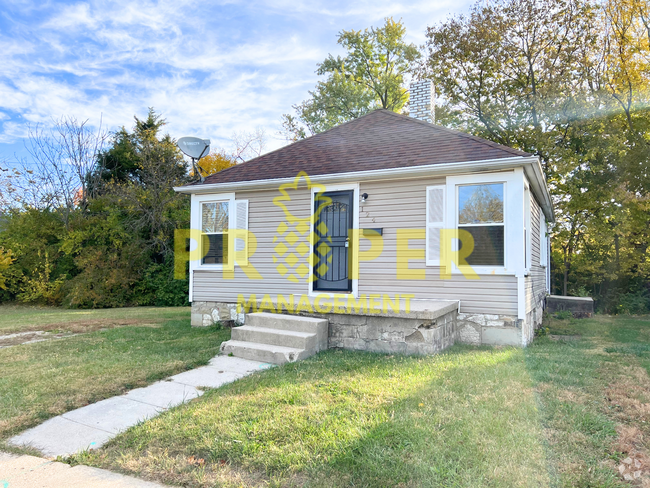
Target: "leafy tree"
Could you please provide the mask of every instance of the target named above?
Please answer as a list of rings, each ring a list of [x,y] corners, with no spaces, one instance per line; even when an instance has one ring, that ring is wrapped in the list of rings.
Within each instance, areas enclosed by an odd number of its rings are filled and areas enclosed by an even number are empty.
[[[186,166],[180,150],[176,147],[175,142],[168,134],[160,137],[160,132],[166,124],[165,120],[150,107],[146,119],[141,119],[134,116],[135,124],[131,133],[124,126],[114,134],[111,147],[98,155],[97,162],[97,171],[104,182],[112,182],[117,183],[141,181],[143,174],[143,166],[149,161],[155,161],[159,164],[173,168],[175,175],[181,179],[186,173]]]
[[[318,65],[317,74],[328,78],[318,83],[314,91],[310,91],[311,98],[293,107],[296,115],[284,114],[283,119],[283,129],[286,137],[291,140],[296,140],[328,129],[346,121],[356,118],[377,108],[382,108],[400,112],[408,101],[408,91],[404,86],[405,78],[412,70],[419,57],[419,53],[416,46],[405,41],[405,29],[401,21],[397,22],[388,17],[382,27],[366,29],[362,31],[344,30],[339,33],[338,42],[348,53],[343,57],[330,55]]]
[[[435,81],[438,94],[437,121],[539,155],[542,159],[555,204],[557,222],[552,230],[554,292],[593,295],[603,310],[617,311],[615,303],[648,291],[649,278],[647,246],[642,243],[649,241],[647,203],[649,105],[647,6],[645,0],[608,0],[604,4],[585,0],[502,0],[488,4],[477,3],[468,16],[456,16],[427,30],[428,57],[420,75],[431,77]]]
[[[60,250],[60,244],[67,232],[65,224],[55,210],[31,208],[15,209],[5,214],[0,237],[0,247],[11,251],[13,262],[2,273],[6,287],[0,291],[0,301],[19,300],[31,302],[57,303],[60,284],[76,272],[73,260]],[[49,283],[59,283],[50,287]]]
[[[6,290],[6,276],[2,273],[8,269],[15,259],[11,250],[6,250],[0,246],[0,289]]]
[[[223,149],[218,151],[213,151],[199,161],[200,169],[202,176],[207,176],[218,172],[233,166],[237,164],[232,156],[228,155]],[[193,169],[190,173],[191,177],[195,175]]]

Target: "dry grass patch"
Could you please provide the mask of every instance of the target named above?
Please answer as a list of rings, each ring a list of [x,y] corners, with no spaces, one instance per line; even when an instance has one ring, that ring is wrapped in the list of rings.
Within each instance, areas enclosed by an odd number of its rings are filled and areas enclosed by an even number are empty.
[[[0,378],[0,441],[56,415],[148,384],[173,374],[205,364],[218,352],[221,342],[229,337],[229,331],[212,328],[191,328],[187,309],[182,320],[167,319],[168,312],[163,309],[158,317],[152,316],[151,311],[139,315],[147,321],[104,317],[92,319],[92,314],[81,323],[72,323],[72,327],[90,327],[93,331],[65,337],[55,341],[45,341],[0,349],[0,363],[2,367]]]

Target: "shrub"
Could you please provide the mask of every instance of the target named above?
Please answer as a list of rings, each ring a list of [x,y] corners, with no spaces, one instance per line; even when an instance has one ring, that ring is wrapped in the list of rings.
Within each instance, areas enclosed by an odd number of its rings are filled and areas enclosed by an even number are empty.
[[[626,293],[618,296],[618,301],[617,312],[625,314],[640,315],[650,313],[650,295],[647,290],[642,290],[635,293]]]

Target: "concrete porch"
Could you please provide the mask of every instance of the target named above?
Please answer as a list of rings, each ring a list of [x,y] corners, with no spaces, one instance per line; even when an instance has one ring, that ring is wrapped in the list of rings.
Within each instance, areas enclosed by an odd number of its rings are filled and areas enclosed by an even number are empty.
[[[327,329],[326,339],[319,348],[306,347],[298,349],[317,350],[330,347],[377,352],[415,354],[435,354],[454,344],[457,338],[456,322],[459,303],[455,301],[419,300],[404,298],[385,300],[379,297],[351,299],[325,296],[309,297],[305,295],[298,297],[264,297],[246,302],[237,310],[237,304],[214,302],[193,303],[193,325],[209,325],[210,320],[228,322],[233,326],[244,325],[233,329],[233,340],[240,342],[249,342],[249,344],[231,344],[225,347],[224,352],[233,352],[232,345],[251,348],[252,336],[258,343],[273,346],[275,352],[262,352],[263,347],[258,348],[268,362],[271,356],[301,359],[306,354],[296,349],[301,343],[308,344],[309,339],[293,337],[286,330],[293,330],[295,335],[306,331],[298,326],[298,322],[289,318],[300,316],[322,321]],[[292,347],[297,350],[279,350],[283,347]],[[286,317],[285,324],[280,317]],[[249,350],[244,357],[252,354]]]

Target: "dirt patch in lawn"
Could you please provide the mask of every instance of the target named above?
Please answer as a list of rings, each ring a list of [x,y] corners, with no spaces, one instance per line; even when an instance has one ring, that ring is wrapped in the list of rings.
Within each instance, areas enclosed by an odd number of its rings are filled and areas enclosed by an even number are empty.
[[[115,319],[107,318],[105,319],[92,319],[73,321],[62,323],[61,322],[37,326],[36,325],[35,330],[48,331],[64,331],[74,333],[92,332],[98,330],[127,326],[154,327],[159,326],[161,322],[148,320],[146,322],[138,319]]]
[[[150,321],[144,322],[134,319],[93,319],[89,320],[83,320],[34,326],[34,328],[27,327],[27,331],[0,335],[0,349],[7,347],[69,337],[80,334],[96,331],[128,326],[151,327],[156,327],[160,326],[160,322]]]
[[[48,333],[44,331],[33,331],[29,332],[24,332],[4,335],[0,335],[0,349],[16,345],[32,343],[72,336],[78,334],[66,333]]]
[[[567,335],[549,334],[549,338],[552,340],[557,341],[575,341],[580,340],[581,336],[579,335]]]

